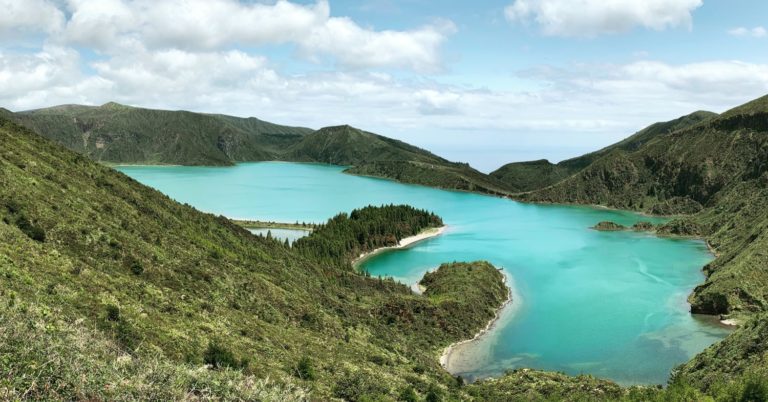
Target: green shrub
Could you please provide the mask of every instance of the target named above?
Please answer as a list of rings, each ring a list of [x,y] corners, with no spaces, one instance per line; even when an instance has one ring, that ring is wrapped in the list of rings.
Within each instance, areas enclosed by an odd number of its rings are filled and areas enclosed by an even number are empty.
[[[106,320],[116,322],[120,320],[120,312],[119,307],[113,304],[108,304],[106,307]]]
[[[766,378],[757,376],[749,376],[746,381],[738,401],[741,402],[757,402],[768,401],[768,381]]]
[[[144,267],[142,263],[138,259],[131,257],[127,259],[127,265],[128,265],[132,273],[136,275],[141,275],[144,271]]]
[[[389,390],[383,384],[383,382],[361,371],[357,371],[346,375],[335,384],[333,391],[335,396],[351,402],[359,402],[374,399],[380,396],[388,394]]]
[[[237,368],[240,366],[233,353],[227,348],[215,341],[210,341],[203,357],[204,363],[210,365],[215,369],[226,367]]]
[[[399,401],[408,402],[416,402],[418,401],[418,397],[413,387],[408,387],[403,389],[398,398]]]
[[[46,239],[46,234],[44,230],[40,227],[35,225],[31,222],[28,219],[25,215],[19,215],[16,220],[16,226],[31,239],[40,242],[44,242]]]
[[[297,377],[305,380],[312,381],[316,379],[316,376],[312,360],[307,356],[303,356],[299,361],[294,371],[294,373]]]
[[[434,386],[431,386],[427,393],[425,400],[425,402],[441,402],[443,399],[443,395],[442,391],[438,388]]]

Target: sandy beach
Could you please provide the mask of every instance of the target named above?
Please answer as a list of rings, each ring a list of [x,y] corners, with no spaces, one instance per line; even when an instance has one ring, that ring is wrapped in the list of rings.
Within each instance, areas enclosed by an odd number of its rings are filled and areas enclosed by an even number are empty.
[[[398,245],[394,246],[378,248],[370,252],[361,254],[360,256],[353,260],[353,265],[357,266],[366,259],[381,252],[388,250],[406,248],[414,244],[427,239],[438,236],[445,232],[448,226],[443,226],[438,228],[430,228],[423,231],[416,235],[401,239]]]

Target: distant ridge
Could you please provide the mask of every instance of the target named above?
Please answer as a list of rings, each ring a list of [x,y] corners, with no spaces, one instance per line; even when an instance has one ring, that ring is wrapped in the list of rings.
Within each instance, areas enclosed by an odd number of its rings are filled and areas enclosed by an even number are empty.
[[[557,183],[514,196],[523,201],[604,205],[616,208],[642,211],[654,214],[684,216],[661,228],[664,233],[705,237],[720,255],[705,268],[708,278],[706,283],[696,288],[690,298],[693,313],[733,315],[749,315],[768,310],[768,255],[757,250],[768,250],[768,163],[768,97],[763,97],[717,116],[704,112],[699,112],[671,122],[653,125],[616,145],[586,156],[594,160],[579,171]]]
[[[698,111],[667,122],[655,123],[619,142],[597,151],[579,157],[566,160],[554,165],[546,160],[510,163],[489,174],[506,184],[511,191],[524,192],[538,189],[552,185],[580,171],[601,157],[617,149],[625,151],[635,150],[657,137],[679,130],[693,126],[717,117],[716,113],[704,111]]]
[[[194,152],[208,150],[207,124],[232,130],[263,126],[260,120],[105,105],[98,107],[68,106],[16,114],[0,109],[0,183],[0,250],[0,270],[3,274],[0,330],[0,369],[17,374],[3,390],[16,399],[108,399],[123,390],[140,399],[182,399],[203,390],[235,399],[253,398],[254,389],[280,393],[282,384],[307,386],[320,401],[335,397],[351,400],[437,399],[446,394],[465,400],[708,400],[703,391],[716,400],[763,400],[768,380],[768,178],[768,98],[764,97],[717,116],[701,111],[674,121],[653,125],[622,142],[568,162],[580,170],[553,184],[511,196],[523,201],[601,205],[677,216],[655,230],[661,235],[704,237],[718,257],[703,269],[708,279],[690,295],[691,312],[717,315],[741,324],[731,335],[673,371],[668,387],[623,388],[590,376],[575,377],[526,369],[510,371],[504,377],[465,384],[441,370],[435,357],[446,343],[472,336],[498,304],[487,290],[500,284],[498,272],[487,262],[441,266],[451,290],[418,296],[390,280],[374,280],[302,254],[278,242],[253,236],[225,219],[201,213],[11,123],[10,118],[77,135],[87,151],[91,136],[140,146],[155,123],[164,132],[179,133],[179,140],[204,141]],[[293,157],[332,163],[355,162],[350,172],[366,175],[366,169],[383,177],[442,186],[454,178],[475,185],[488,178],[467,165],[449,162],[415,147],[343,125],[313,132],[273,133],[293,140],[272,146]],[[333,247],[354,247],[354,241],[332,241],[316,241],[318,251]],[[250,372],[279,378],[280,384],[254,383]],[[542,160],[515,164],[532,169],[560,166]],[[289,392],[275,400],[306,400]],[[352,216],[343,214],[333,218],[341,223]],[[119,118],[99,120],[105,113]]]
[[[170,164],[193,165],[230,165],[237,162],[276,159],[279,151],[313,130],[305,128],[282,126],[262,121],[257,119],[195,113],[186,111],[170,111],[140,108],[110,102],[100,106],[65,105],[16,113],[13,119],[33,130],[95,160],[110,163]]]
[[[117,164],[161,164],[225,166],[240,162],[279,160],[301,162],[316,162],[350,166],[348,173],[388,178],[408,183],[451,189],[480,192],[499,195],[508,195],[504,184],[464,164],[454,163],[425,150],[400,141],[345,125],[312,130],[307,128],[283,126],[252,118],[242,118],[218,114],[206,114],[183,111],[170,111],[140,108],[110,102],[100,106],[64,105],[10,114],[15,121],[71,149],[98,161]]]

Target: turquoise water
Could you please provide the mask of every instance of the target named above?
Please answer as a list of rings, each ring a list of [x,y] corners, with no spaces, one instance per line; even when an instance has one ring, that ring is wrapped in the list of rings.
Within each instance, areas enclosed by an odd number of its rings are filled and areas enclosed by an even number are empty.
[[[293,229],[269,228],[249,228],[248,230],[253,234],[265,236],[270,235],[274,238],[283,241],[287,239],[289,242],[289,244],[293,244],[297,240],[310,234],[311,232],[307,230]]]
[[[661,239],[645,234],[626,232],[597,232],[587,228],[602,220],[611,220],[627,225],[642,219],[633,213],[581,207],[533,205],[468,193],[446,191],[342,174],[343,167],[272,162],[245,164],[224,168],[202,167],[119,167],[128,175],[198,209],[235,218],[256,220],[322,222],[339,212],[371,204],[405,203],[437,212],[449,227],[445,234],[403,250],[385,252],[366,261],[363,266],[373,274],[391,276],[410,285],[443,262],[485,259],[503,269],[514,289],[515,297],[491,332],[455,352],[448,363],[451,371],[469,378],[497,375],[510,368],[527,367],[561,371],[572,374],[587,373],[625,383],[666,383],[670,369],[726,335],[728,330],[709,320],[690,316],[685,296],[703,279],[700,269],[712,258],[700,241]]]

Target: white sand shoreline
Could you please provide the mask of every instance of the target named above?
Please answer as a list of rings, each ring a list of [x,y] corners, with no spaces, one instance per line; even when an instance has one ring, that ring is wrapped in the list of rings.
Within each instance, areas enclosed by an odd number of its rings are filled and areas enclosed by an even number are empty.
[[[440,365],[447,371],[452,374],[450,367],[451,358],[457,347],[478,341],[483,336],[493,329],[500,320],[503,310],[509,306],[517,297],[512,286],[508,286],[508,294],[507,298],[502,305],[497,308],[493,318],[489,321],[485,327],[475,334],[472,338],[453,343],[444,349],[439,359]],[[507,276],[504,274],[503,279],[506,286],[507,283]]]
[[[438,236],[445,232],[448,226],[441,226],[443,227],[425,229],[417,235],[411,236],[401,239],[399,243],[396,246],[382,247],[366,253],[361,254],[359,257],[355,258],[352,262],[354,266],[357,266],[364,261],[372,256],[384,251],[396,249],[401,249],[409,247],[417,243],[430,238]]]

